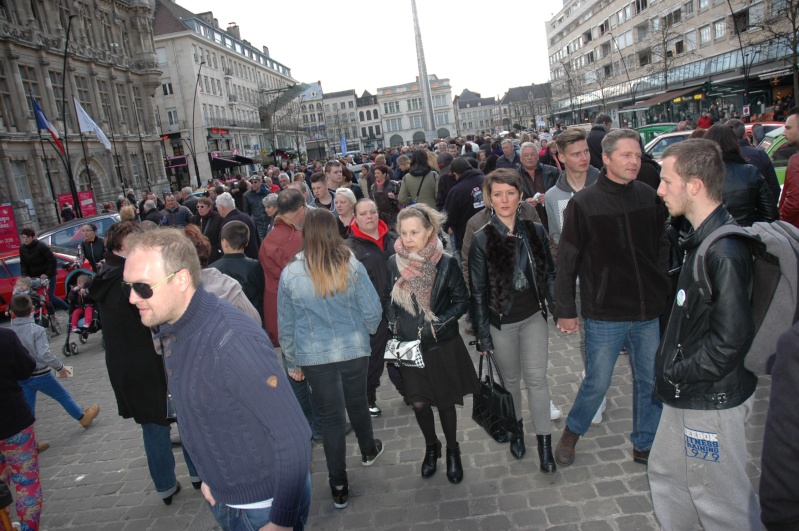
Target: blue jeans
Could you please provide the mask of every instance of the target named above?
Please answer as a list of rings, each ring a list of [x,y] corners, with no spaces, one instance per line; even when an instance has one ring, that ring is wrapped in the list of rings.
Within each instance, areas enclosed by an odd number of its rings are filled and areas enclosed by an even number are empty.
[[[175,473],[175,462],[170,434],[170,426],[151,423],[141,423],[145,453],[150,474],[160,498],[167,498],[175,493],[177,484]],[[191,483],[200,481],[198,474],[184,446],[182,446],[184,458],[188,469]]]
[[[287,375],[289,381],[295,396],[312,431],[312,438],[319,439],[323,437],[322,432],[321,419],[318,410],[317,403],[307,381],[296,381]]]
[[[48,312],[52,315],[56,314],[52,306],[54,306],[58,309],[61,309],[67,311],[69,310],[69,304],[65,301],[59,298],[55,295],[55,291],[56,287],[57,278],[58,277],[54,276],[49,278],[48,294],[51,305],[51,308],[48,308]]]
[[[236,509],[217,502],[214,506],[210,506],[210,510],[224,531],[257,531],[262,527],[270,523],[271,508],[257,509]],[[309,472],[300,502],[299,517],[293,527],[293,531],[302,531],[305,527],[308,518],[311,498],[311,477]]]
[[[324,439],[323,444],[331,488],[347,484],[346,459],[346,421],[345,408],[358,440],[361,453],[371,452],[375,445],[366,392],[369,356],[345,361],[306,366],[301,368],[316,398],[321,418]]]
[[[34,377],[19,381],[26,399],[33,414],[35,414],[36,398],[37,391],[40,391],[60,403],[68,413],[68,414],[78,421],[83,415],[83,411],[70,394],[56,378],[52,373],[46,375]]]
[[[586,345],[586,374],[566,422],[569,430],[578,435],[586,434],[592,420],[608,390],[615,365],[622,347],[626,347],[629,354],[633,383],[633,430],[630,437],[635,449],[645,451],[651,449],[662,411],[662,404],[654,395],[654,378],[655,356],[660,340],[658,319],[640,322],[616,322],[585,319]]]

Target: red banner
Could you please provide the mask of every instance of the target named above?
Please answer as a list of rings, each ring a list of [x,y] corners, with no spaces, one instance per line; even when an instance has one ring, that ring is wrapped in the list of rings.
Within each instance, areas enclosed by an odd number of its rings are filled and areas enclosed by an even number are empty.
[[[17,250],[20,246],[20,241],[12,205],[0,205],[0,252],[5,252]]]
[[[96,204],[94,200],[93,191],[87,189],[87,191],[78,191],[78,197],[82,214],[84,217],[97,214]],[[73,202],[72,195],[68,193],[64,194],[59,194],[57,198],[59,205],[59,209],[63,208],[64,203],[68,203],[74,207]]]

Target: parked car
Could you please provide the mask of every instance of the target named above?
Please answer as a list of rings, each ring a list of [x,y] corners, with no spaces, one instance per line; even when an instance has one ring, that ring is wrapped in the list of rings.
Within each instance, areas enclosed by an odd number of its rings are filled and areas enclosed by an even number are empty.
[[[788,161],[793,154],[799,152],[799,148],[788,144],[784,134],[783,136],[784,127],[780,127],[768,133],[758,147],[765,150],[772,161],[780,184],[783,185]]]
[[[784,128],[784,122],[771,121],[769,122],[747,123],[745,125],[745,134],[751,143],[753,138],[752,133],[753,127],[756,125],[761,125],[765,134],[767,134],[774,130]]]
[[[679,125],[676,123],[662,122],[664,123],[655,123],[646,125],[636,128],[640,135],[644,144],[645,145],[650,142],[655,138],[665,133],[671,132]]]
[[[19,254],[19,250],[0,253],[0,313],[4,313],[7,309],[12,297],[14,287],[20,275],[21,270]],[[65,280],[75,264],[75,256],[58,252],[54,252],[57,262],[56,287],[56,295],[60,298],[65,299],[66,295],[65,288]],[[90,270],[91,266],[85,259],[82,268]]]
[[[659,162],[665,149],[671,145],[682,141],[688,138],[692,131],[678,131],[680,132],[665,133],[661,134],[651,141],[645,146],[644,151],[653,157],[657,161]]]
[[[76,255],[78,244],[83,241],[83,236],[79,229],[85,224],[92,223],[97,226],[97,236],[102,238],[108,228],[113,224],[120,221],[120,217],[118,213],[108,213],[104,214],[99,214],[73,220],[45,230],[37,234],[37,239],[62,253]]]

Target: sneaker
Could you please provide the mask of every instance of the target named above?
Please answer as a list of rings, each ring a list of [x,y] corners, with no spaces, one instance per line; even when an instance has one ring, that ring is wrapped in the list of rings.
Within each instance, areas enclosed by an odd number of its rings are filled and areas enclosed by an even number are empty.
[[[592,425],[598,425],[602,422],[603,418],[603,413],[606,408],[606,397],[603,397],[602,403],[591,421]]]
[[[100,407],[97,403],[88,408],[83,411],[83,416],[79,419],[79,423],[86,429],[90,427],[93,421],[98,415],[100,411]]]
[[[384,450],[384,445],[380,439],[375,439],[375,444],[373,448],[370,452],[366,453],[362,453],[362,466],[371,466],[382,454]]]
[[[335,508],[340,509],[346,508],[348,505],[348,485],[346,482],[340,490],[334,487],[331,487],[331,491]]]
[[[371,417],[377,417],[381,416],[382,412],[382,410],[373,402],[372,401],[369,405],[369,410]]]
[[[77,327],[72,327],[70,331],[72,332],[70,333],[75,333],[79,331]]]
[[[37,445],[37,449],[38,453],[41,453],[45,451],[50,448],[50,443],[45,441],[43,442],[38,442]]]
[[[553,421],[561,418],[562,416],[562,411],[556,406],[554,404],[551,400],[550,403],[550,417]]]

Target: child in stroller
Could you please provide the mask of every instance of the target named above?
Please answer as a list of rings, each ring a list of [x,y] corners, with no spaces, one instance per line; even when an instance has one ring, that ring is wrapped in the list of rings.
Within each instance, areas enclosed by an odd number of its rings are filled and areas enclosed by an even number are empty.
[[[84,328],[88,328],[92,322],[94,307],[94,302],[89,295],[88,291],[91,281],[91,277],[87,274],[80,274],[76,280],[76,285],[70,289],[67,299],[70,305],[71,332],[78,332],[81,316],[84,320]]]

